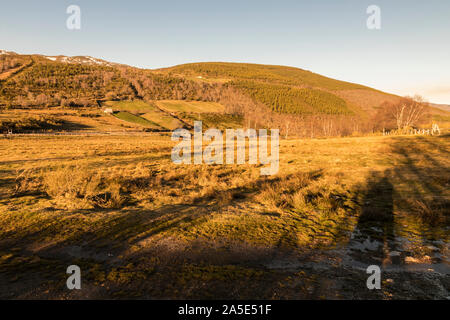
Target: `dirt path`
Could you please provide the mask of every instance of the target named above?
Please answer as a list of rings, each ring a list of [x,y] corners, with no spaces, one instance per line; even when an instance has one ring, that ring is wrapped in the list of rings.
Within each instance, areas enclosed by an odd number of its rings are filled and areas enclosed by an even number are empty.
[[[34,65],[35,62],[34,61],[32,57],[31,60],[29,63],[8,71],[4,73],[0,74],[0,81],[5,81],[18,74],[26,69],[27,69]]]

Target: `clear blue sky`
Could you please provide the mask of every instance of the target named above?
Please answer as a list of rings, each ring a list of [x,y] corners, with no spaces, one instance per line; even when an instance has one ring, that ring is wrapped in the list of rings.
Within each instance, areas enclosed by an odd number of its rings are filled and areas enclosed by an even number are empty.
[[[312,0],[306,1],[224,0],[179,0],[175,1],[113,0],[15,0],[2,2],[0,9],[0,48],[21,53],[40,53],[48,55],[88,55],[140,67],[157,68],[189,62],[212,61],[248,62],[295,66],[334,78],[355,82],[398,94],[420,93],[433,102],[450,103],[450,0],[444,0]],[[71,31],[66,28],[66,8],[72,4],[80,5],[82,13],[81,31]],[[381,8],[381,30],[368,30],[366,26],[366,8],[373,3]]]

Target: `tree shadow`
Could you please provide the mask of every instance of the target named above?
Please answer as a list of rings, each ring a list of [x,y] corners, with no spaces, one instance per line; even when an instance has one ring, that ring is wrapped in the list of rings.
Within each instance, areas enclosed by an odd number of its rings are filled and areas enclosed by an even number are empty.
[[[392,173],[392,179],[398,183],[403,185],[403,191],[396,194],[397,198],[402,210],[420,219],[422,224],[421,230],[436,229],[434,230],[445,228],[450,223],[450,207],[448,187],[450,184],[450,163],[447,156],[446,145],[442,143],[443,136],[437,137],[417,137],[414,142],[406,142],[400,139],[395,139],[391,147],[392,153],[396,155],[400,160],[398,165],[393,168]]]
[[[355,261],[386,266],[393,264],[401,265],[405,270],[413,265],[417,266],[422,265],[437,268],[445,273],[450,273],[444,262],[447,258],[449,233],[449,195],[445,186],[450,182],[449,171],[449,163],[446,159],[446,146],[442,142],[442,137],[417,137],[413,139],[396,137],[389,140],[390,155],[394,165],[383,172],[371,172],[370,177],[367,182],[361,205],[361,213],[349,243],[350,255]]]

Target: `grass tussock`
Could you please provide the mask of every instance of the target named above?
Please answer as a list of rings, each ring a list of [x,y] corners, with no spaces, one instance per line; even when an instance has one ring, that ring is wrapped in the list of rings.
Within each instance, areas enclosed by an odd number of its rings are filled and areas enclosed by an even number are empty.
[[[286,213],[291,212],[329,216],[335,214],[339,214],[346,210],[352,211],[354,204],[351,191],[347,190],[338,180],[331,177],[322,177],[322,172],[298,172],[278,179],[274,182],[265,182],[262,187],[256,198],[259,201],[269,206],[271,209],[280,213]]]
[[[115,208],[120,208],[126,200],[122,192],[121,184],[119,180],[110,177],[106,177],[102,174],[88,169],[84,167],[76,166],[66,166],[55,170],[43,171],[41,176],[42,184],[42,188],[50,197],[70,204],[75,207]]]
[[[36,177],[35,170],[27,168],[29,169],[22,169],[17,171],[12,190],[10,190],[10,196],[15,197],[27,194],[31,194],[39,192],[40,187],[41,183],[39,178]]]
[[[414,199],[410,200],[412,211],[426,223],[430,225],[435,226],[445,222],[446,219],[450,218],[450,210],[444,204],[439,201],[434,201]]]

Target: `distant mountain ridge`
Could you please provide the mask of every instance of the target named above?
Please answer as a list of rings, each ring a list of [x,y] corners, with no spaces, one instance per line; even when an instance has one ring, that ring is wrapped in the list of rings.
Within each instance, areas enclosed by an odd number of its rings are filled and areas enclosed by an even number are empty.
[[[96,65],[113,66],[117,66],[121,64],[109,62],[104,60],[95,58],[88,56],[76,56],[72,57],[64,56],[42,56],[47,59],[55,62],[68,63],[79,64]]]
[[[450,105],[448,104],[437,104],[431,103],[430,105],[433,107],[449,112],[450,112]]]

